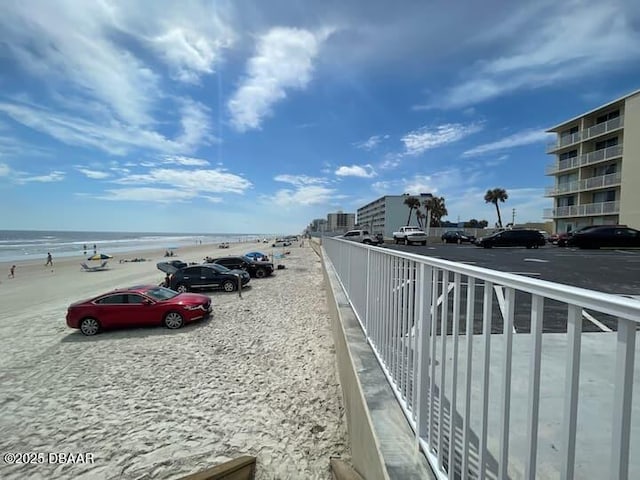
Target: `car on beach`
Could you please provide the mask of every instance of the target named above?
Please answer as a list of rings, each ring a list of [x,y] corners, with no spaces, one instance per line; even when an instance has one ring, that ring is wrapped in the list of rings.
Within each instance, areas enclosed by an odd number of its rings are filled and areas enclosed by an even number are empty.
[[[486,248],[499,247],[516,247],[537,248],[546,244],[546,242],[542,234],[538,230],[518,229],[513,230],[505,230],[497,232],[485,237],[476,240],[476,245]]]
[[[67,308],[66,323],[70,328],[79,329],[84,335],[91,336],[107,329],[141,326],[163,325],[170,329],[177,329],[190,322],[205,318],[211,315],[211,299],[207,296],[199,294],[180,293],[161,286],[151,285],[141,285],[111,291],[93,298],[73,303]]]
[[[251,277],[258,278],[263,278],[271,275],[274,270],[274,266],[272,262],[255,260],[246,256],[230,256],[212,259],[213,264],[221,265],[230,269],[238,269],[246,271]]]
[[[472,235],[468,234],[463,231],[452,230],[444,232],[441,236],[442,243],[455,243],[459,244],[464,243],[475,243],[476,237]]]
[[[220,288],[227,292],[232,292],[238,289],[238,276],[240,277],[242,288],[251,280],[248,273],[243,270],[231,270],[221,265],[211,264],[193,265],[178,269],[169,264],[164,262],[157,263],[157,268],[166,274],[164,285],[169,288],[178,292],[186,292],[194,290],[216,289]]]
[[[275,240],[275,241],[272,245],[272,247],[276,248],[279,247],[284,247],[291,246],[292,244],[292,242],[290,240],[282,238],[279,238]]]

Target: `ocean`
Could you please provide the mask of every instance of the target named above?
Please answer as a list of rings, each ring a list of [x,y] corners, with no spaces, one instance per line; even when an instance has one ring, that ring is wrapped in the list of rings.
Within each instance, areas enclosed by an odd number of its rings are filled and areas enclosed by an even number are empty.
[[[95,245],[98,253],[112,254],[154,249],[166,249],[199,244],[210,244],[224,242],[254,242],[258,239],[267,238],[272,238],[274,234],[219,234],[173,233],[126,232],[52,231],[9,230],[0,230],[0,262],[6,262],[26,260],[45,259],[49,251],[54,258],[87,255],[93,255]]]

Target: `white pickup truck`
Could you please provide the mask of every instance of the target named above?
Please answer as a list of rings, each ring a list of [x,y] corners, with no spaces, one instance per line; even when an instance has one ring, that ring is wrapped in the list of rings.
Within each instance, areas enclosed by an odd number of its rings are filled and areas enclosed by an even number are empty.
[[[427,236],[423,230],[416,226],[403,226],[397,231],[393,233],[393,237],[396,244],[400,243],[404,243],[406,245],[410,245],[415,243],[419,243],[424,246],[427,242]]]

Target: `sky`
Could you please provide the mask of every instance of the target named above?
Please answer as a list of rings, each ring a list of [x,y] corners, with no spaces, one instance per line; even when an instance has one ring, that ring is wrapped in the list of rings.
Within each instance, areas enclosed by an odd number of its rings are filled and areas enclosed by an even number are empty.
[[[448,1],[304,0],[163,1],[3,0],[0,8],[0,229],[237,233],[297,233],[329,212],[350,212],[384,195],[431,193],[445,198],[449,221],[484,219],[496,223],[495,208],[483,200],[486,189],[505,188],[510,198],[501,207],[504,217],[517,223],[542,221],[543,209],[552,206],[543,189],[554,181],[543,173],[553,158],[545,153],[548,128],[640,88],[640,2],[629,0]]]

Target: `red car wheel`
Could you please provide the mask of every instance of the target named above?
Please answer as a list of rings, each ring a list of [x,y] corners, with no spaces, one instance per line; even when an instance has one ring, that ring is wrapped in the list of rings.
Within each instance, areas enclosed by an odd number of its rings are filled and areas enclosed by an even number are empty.
[[[97,334],[100,330],[100,322],[96,319],[91,317],[87,317],[81,321],[79,326],[80,330],[84,335],[88,336],[92,336]]]

